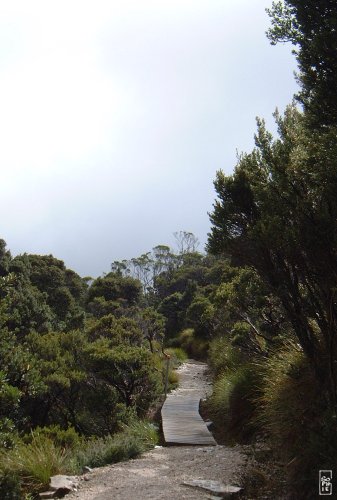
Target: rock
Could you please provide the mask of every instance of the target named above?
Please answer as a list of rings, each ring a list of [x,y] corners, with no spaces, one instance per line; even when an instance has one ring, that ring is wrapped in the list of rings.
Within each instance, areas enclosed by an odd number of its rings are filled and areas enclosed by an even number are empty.
[[[55,493],[55,497],[61,497],[73,491],[76,491],[79,482],[76,476],[57,475],[50,478],[50,490],[53,490]]]
[[[93,469],[87,466],[84,466],[82,470],[83,475],[84,474],[93,472]]]
[[[205,422],[208,429],[209,430],[211,431],[214,430],[214,426],[215,427],[213,422],[209,420],[205,421]]]
[[[224,498],[232,498],[239,494],[242,490],[242,488],[236,486],[228,485],[223,484],[218,481],[210,480],[194,480],[190,481],[186,481],[182,483],[184,485],[203,489],[219,497]]]
[[[55,498],[56,494],[56,492],[54,491],[49,491],[45,492],[39,493],[39,497],[42,499],[46,499]]]

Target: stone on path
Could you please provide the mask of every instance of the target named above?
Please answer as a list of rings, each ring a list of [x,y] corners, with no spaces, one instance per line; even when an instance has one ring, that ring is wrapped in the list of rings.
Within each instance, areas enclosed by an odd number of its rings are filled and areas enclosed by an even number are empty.
[[[229,485],[224,485],[218,481],[210,480],[193,480],[191,481],[184,481],[182,484],[187,486],[199,488],[203,489],[211,493],[216,495],[217,497],[226,498],[232,498],[239,494],[243,489],[240,487]]]
[[[59,497],[63,495],[63,496],[77,489],[79,482],[78,478],[75,476],[56,475],[51,477],[49,486],[50,490],[55,491],[55,497]]]

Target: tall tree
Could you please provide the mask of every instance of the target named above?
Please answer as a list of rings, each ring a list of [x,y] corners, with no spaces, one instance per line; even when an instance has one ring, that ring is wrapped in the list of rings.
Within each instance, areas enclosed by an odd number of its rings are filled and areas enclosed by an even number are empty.
[[[330,402],[336,405],[337,397],[337,373],[336,369],[337,351],[337,305],[336,301],[337,259],[337,181],[336,142],[326,151],[326,136],[315,135],[315,143],[306,127],[302,115],[293,107],[289,107],[284,117],[276,116],[280,137],[276,140],[266,131],[263,121],[259,122],[255,150],[250,154],[242,155],[233,175],[227,176],[218,171],[215,186],[218,196],[211,218],[213,224],[208,244],[209,250],[216,253],[230,252],[236,262],[254,267],[269,285],[274,293],[280,300],[304,351],[314,368],[318,379]]]
[[[336,92],[337,70],[337,4],[335,0],[286,0],[282,2],[273,2],[272,8],[267,10],[271,18],[272,26],[267,34],[272,43],[285,42],[289,41],[296,46],[295,52],[300,70],[298,77],[301,88],[299,99],[303,104],[307,113],[306,117],[311,125],[320,128],[330,125],[337,125],[337,96]]]

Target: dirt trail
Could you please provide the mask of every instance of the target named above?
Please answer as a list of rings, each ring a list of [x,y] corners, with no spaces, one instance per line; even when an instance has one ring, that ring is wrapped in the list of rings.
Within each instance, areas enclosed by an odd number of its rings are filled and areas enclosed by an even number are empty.
[[[217,445],[209,447],[181,446],[159,447],[143,454],[140,458],[96,469],[91,473],[86,475],[80,483],[78,491],[66,496],[67,500],[77,499],[84,500],[151,500],[163,499],[172,500],[188,499],[193,500],[211,498],[210,493],[181,484],[184,482],[198,479],[209,480],[215,480],[225,484],[235,484],[239,473],[243,470],[247,459],[240,447],[231,448]],[[180,376],[180,386],[176,391],[182,394],[188,388],[195,388],[205,395],[211,391],[211,385],[206,375],[207,366],[201,363],[190,361],[182,365],[179,370]]]

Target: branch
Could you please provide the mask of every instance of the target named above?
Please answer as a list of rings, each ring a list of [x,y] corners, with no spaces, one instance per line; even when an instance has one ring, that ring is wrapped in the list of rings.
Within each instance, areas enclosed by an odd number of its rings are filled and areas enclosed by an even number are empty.
[[[271,338],[267,337],[260,332],[257,328],[252,322],[248,316],[249,315],[239,314],[240,317],[250,325],[256,335],[260,337],[269,342],[273,342],[275,341]]]

